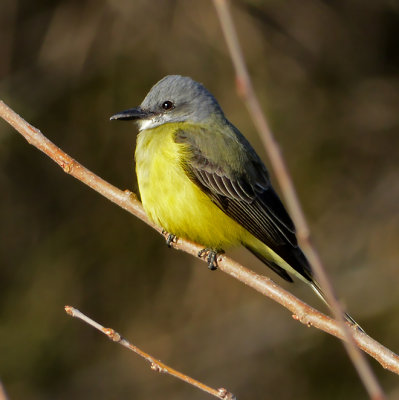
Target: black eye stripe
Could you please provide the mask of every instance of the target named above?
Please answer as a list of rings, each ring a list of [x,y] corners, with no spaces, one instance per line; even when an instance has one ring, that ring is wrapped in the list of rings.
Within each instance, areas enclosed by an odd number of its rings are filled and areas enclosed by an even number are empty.
[[[164,101],[162,104],[162,108],[165,110],[169,110],[173,108],[174,108],[174,106],[173,102],[169,101]]]

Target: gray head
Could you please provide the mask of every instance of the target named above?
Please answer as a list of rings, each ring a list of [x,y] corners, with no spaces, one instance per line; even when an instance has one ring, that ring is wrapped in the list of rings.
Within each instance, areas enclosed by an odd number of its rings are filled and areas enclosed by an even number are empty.
[[[153,128],[162,124],[170,122],[182,122],[186,121],[190,122],[199,123],[206,122],[210,117],[215,118],[224,118],[223,113],[217,101],[209,91],[201,84],[188,77],[184,77],[179,75],[170,75],[165,77],[153,86],[139,107],[127,110],[112,116],[111,119],[130,120],[136,120],[139,124],[140,130]]]

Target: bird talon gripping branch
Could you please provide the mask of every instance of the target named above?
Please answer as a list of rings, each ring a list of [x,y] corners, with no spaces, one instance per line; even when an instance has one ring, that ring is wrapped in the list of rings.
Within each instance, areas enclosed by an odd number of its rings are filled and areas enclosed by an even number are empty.
[[[166,238],[166,243],[169,248],[171,248],[171,244],[177,242],[177,236],[169,233]],[[164,231],[166,232],[162,232],[166,234],[168,232]]]
[[[217,258],[219,254],[223,253],[223,250],[215,250],[211,248],[204,248],[198,252],[198,257],[202,258],[205,254],[205,259],[207,263],[210,270],[216,270],[217,268]]]

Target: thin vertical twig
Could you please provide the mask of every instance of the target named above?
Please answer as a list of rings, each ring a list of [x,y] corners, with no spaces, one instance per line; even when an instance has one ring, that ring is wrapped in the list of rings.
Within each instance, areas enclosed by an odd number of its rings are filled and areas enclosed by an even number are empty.
[[[285,162],[255,93],[244,59],[233,20],[226,0],[213,0],[235,70],[238,91],[245,103],[263,142],[274,172],[279,183],[288,208],[297,228],[298,239],[305,254],[309,261],[317,279],[323,290],[334,315],[341,326],[344,334],[344,346],[372,400],[380,400],[386,398],[377,380],[363,355],[356,346],[350,331],[345,323],[343,309],[337,298],[323,265],[320,257],[310,238],[310,230],[303,211],[292,180]]]

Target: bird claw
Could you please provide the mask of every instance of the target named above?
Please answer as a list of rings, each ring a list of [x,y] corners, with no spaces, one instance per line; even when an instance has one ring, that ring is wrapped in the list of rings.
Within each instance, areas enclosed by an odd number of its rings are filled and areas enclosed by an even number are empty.
[[[166,243],[169,248],[171,248],[172,243],[176,243],[177,241],[177,236],[169,233],[165,230],[163,228],[162,233],[165,237],[166,235]]]
[[[210,270],[216,270],[217,268],[217,259],[218,255],[224,253],[224,251],[222,250],[217,250],[210,248],[204,248],[198,252],[198,257],[203,258],[203,256],[207,263]]]

